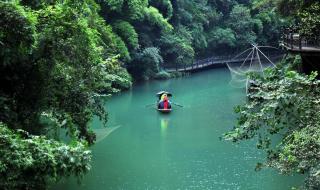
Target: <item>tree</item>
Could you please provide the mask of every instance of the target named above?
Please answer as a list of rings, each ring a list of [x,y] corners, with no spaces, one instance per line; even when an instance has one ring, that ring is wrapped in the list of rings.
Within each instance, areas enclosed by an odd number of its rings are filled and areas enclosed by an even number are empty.
[[[89,144],[95,143],[95,136],[88,124],[94,115],[99,116],[102,121],[107,122],[107,114],[103,107],[104,103],[102,96],[108,96],[120,90],[131,86],[131,79],[125,69],[121,68],[121,64],[117,59],[118,49],[114,43],[107,43],[115,40],[112,30],[103,22],[98,14],[98,6],[91,0],[80,2],[71,0],[60,3],[45,2],[30,5],[36,10],[22,6],[17,1],[7,2],[0,1],[0,45],[0,79],[1,83],[0,96],[0,124],[1,154],[0,159],[1,189],[25,189],[44,188],[49,182],[57,180],[61,177],[71,175],[82,176],[90,167],[90,153],[87,149]],[[72,143],[66,144],[60,141],[46,131],[55,131],[60,128],[65,128]]]
[[[170,19],[172,17],[173,13],[173,8],[172,4],[170,0],[149,0],[151,6],[152,4],[152,6],[157,8],[164,16],[166,19]]]
[[[256,39],[256,35],[253,31],[254,23],[252,18],[251,17],[250,10],[242,5],[238,5],[234,6],[230,14],[230,18],[228,22],[228,24],[230,27],[235,33],[236,38],[238,42],[238,45],[246,46],[249,43],[254,43]]]
[[[153,78],[160,70],[160,64],[164,63],[163,62],[163,59],[158,48],[154,47],[147,47],[149,48],[145,48],[142,52],[136,54],[135,57],[134,61],[129,65],[128,69],[138,81],[142,79],[147,80],[150,78]]]
[[[315,2],[315,3],[306,8],[302,10],[298,14],[300,22],[299,21],[300,34],[306,36],[310,36],[319,35],[320,33],[320,4],[319,2]]]
[[[114,30],[121,38],[126,44],[127,48],[131,50],[135,50],[139,47],[138,36],[134,28],[129,22],[120,20],[116,20],[114,23],[113,28]]]
[[[320,125],[320,104],[319,89],[320,81],[316,79],[317,73],[306,76],[299,74],[284,63],[275,68],[266,70],[264,76],[255,75],[251,75],[254,81],[249,90],[248,99],[248,103],[242,106],[238,106],[235,110],[239,115],[238,122],[232,131],[226,134],[224,138],[236,142],[247,139],[257,138],[257,148],[265,150],[267,154],[266,162],[257,164],[257,170],[264,166],[276,168],[282,173],[286,174],[295,173],[307,174],[305,186],[309,189],[319,189],[320,185]],[[300,59],[295,59],[290,58],[286,63],[297,63]]]
[[[212,44],[212,46],[220,47],[225,48],[226,46],[229,47],[234,47],[236,44],[236,40],[234,32],[229,28],[225,29],[221,28],[217,28],[209,33],[207,39],[208,37],[209,44]]]
[[[148,6],[148,0],[125,0],[127,1],[121,0],[106,0],[104,1],[97,1],[102,5],[104,14],[107,15],[111,15],[115,16],[114,13],[118,14],[121,17],[126,19],[124,20],[131,20],[129,21],[139,20],[143,19],[143,13],[144,8]]]
[[[144,9],[145,19],[152,25],[158,26],[163,32],[169,32],[173,30],[173,27],[168,23],[166,19],[165,20],[162,14],[161,15],[157,8],[151,7],[149,7]]]
[[[171,61],[175,66],[189,64],[193,63],[194,55],[195,54],[194,50],[192,46],[191,37],[192,39],[190,32],[182,28],[179,32],[172,34],[168,34],[161,37],[160,42],[160,47],[162,51],[163,55],[168,59],[164,59],[168,62]]]

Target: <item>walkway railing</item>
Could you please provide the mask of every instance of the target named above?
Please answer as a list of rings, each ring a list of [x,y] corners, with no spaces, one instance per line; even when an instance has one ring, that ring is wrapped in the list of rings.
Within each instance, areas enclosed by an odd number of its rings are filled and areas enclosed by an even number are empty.
[[[281,45],[290,51],[303,52],[319,52],[320,54],[320,36],[306,37],[292,31],[290,31],[286,30],[283,35],[282,40],[283,40]]]
[[[164,68],[167,72],[180,71],[190,71],[200,69],[214,64],[218,65],[219,64],[225,64],[231,62],[232,56],[215,56],[195,61],[194,60],[193,64],[175,65],[165,65]],[[237,60],[233,60],[232,62],[236,61]],[[237,58],[238,62],[240,61]],[[242,58],[241,60],[243,60]]]
[[[188,72],[202,69],[207,67],[216,65],[217,66],[222,66],[226,64],[231,64],[242,63],[246,60],[245,59],[244,57],[233,59],[234,56],[213,56],[215,57],[210,57],[208,58],[195,61],[193,64],[177,65],[165,65],[164,64],[163,69],[168,72],[173,72],[177,71],[182,72]],[[273,56],[274,58],[281,57],[283,56],[278,54],[276,55],[270,55],[268,56]],[[248,58],[247,61],[249,61]],[[257,59],[252,59],[255,60]]]

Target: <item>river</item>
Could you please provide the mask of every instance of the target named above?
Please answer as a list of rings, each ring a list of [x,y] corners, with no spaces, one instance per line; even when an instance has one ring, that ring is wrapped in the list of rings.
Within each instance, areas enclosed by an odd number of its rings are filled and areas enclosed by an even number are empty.
[[[259,161],[263,161],[264,153],[257,150],[254,141],[248,141],[237,144],[220,140],[221,135],[231,129],[235,122],[236,116],[233,112],[234,106],[245,102],[245,89],[232,88],[229,84],[230,76],[229,71],[225,68],[205,71],[181,78],[164,81],[151,81],[135,85],[132,90],[113,96],[106,104],[109,115],[108,125],[112,130],[104,134],[98,134],[98,142],[91,148],[93,153],[92,170],[82,179],[80,184],[72,178],[62,180],[54,189],[77,190],[142,190],[146,189],[151,190],[191,189],[234,190],[238,189],[249,190],[284,190],[302,183],[301,177],[285,176],[279,175],[275,170],[265,169],[259,172],[254,172],[255,164]],[[183,108],[175,106],[173,112],[166,115],[158,113],[154,108],[146,108],[146,105],[156,101],[155,93],[161,90],[166,90],[173,93],[172,101],[181,104]],[[92,125],[98,132],[101,125],[96,119]]]

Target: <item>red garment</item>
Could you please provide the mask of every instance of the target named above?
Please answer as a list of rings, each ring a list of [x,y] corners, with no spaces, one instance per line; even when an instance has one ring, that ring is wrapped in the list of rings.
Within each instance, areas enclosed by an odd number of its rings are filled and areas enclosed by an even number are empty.
[[[164,109],[168,109],[168,100],[164,100]]]

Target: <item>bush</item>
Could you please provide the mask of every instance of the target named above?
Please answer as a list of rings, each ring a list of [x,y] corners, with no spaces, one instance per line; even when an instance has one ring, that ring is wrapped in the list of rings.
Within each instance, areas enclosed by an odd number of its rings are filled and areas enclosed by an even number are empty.
[[[144,49],[141,53],[137,53],[135,56],[134,60],[130,64],[128,68],[129,71],[136,80],[148,80],[149,78],[153,78],[159,71],[159,65],[163,63],[163,59],[158,48],[154,47],[149,47]]]
[[[44,189],[49,182],[54,182],[61,178],[73,174],[80,177],[90,169],[91,152],[87,150],[86,144],[79,142],[75,142],[69,146],[53,140],[48,140],[42,136],[31,136],[26,132],[19,129],[18,133],[7,128],[9,127],[0,122],[0,189]]]
[[[154,77],[154,79],[164,80],[167,79],[172,78],[172,75],[169,73],[165,71],[161,71],[157,73]]]
[[[177,71],[173,71],[175,72],[170,73],[173,78],[178,78],[186,76],[188,76],[190,73],[181,72]]]

